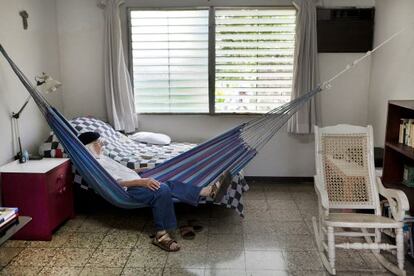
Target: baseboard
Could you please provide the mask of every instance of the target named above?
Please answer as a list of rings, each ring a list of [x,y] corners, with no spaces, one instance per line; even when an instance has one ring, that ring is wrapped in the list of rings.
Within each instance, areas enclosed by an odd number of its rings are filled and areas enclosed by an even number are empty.
[[[313,182],[313,177],[277,177],[259,176],[245,176],[246,181],[254,181],[261,182],[261,181],[265,182],[284,183],[296,183],[309,182]]]

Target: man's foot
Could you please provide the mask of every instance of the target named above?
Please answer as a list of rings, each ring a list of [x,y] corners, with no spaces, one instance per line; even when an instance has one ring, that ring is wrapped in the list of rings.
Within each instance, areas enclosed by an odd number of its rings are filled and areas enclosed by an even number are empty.
[[[230,173],[227,171],[221,175],[219,179],[216,183],[212,185],[212,189],[210,195],[211,199],[212,197],[215,203],[220,203],[222,199],[227,192],[228,188],[232,182],[232,178]]]
[[[170,237],[170,235],[165,231],[159,231],[155,236],[152,242],[155,245],[168,252],[175,252],[180,250],[180,247],[176,241]]]

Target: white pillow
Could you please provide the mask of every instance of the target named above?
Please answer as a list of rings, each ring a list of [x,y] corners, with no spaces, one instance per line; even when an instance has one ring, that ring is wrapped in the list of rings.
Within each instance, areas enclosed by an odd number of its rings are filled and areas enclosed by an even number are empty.
[[[140,142],[148,143],[150,144],[167,145],[171,143],[171,138],[167,135],[159,133],[147,132],[138,132],[128,137],[135,141]]]

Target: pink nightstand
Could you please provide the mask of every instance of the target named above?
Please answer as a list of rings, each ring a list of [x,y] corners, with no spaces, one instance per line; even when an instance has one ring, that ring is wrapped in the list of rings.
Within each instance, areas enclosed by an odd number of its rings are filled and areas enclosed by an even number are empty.
[[[28,216],[32,217],[32,221],[15,235],[13,239],[34,240],[51,240],[53,230],[66,220],[74,217],[73,196],[72,181],[73,177],[69,160],[65,158],[45,158],[41,160],[31,160],[24,164],[20,164],[16,161],[10,163],[0,167],[1,178],[2,182],[2,206],[18,207],[20,215]]]

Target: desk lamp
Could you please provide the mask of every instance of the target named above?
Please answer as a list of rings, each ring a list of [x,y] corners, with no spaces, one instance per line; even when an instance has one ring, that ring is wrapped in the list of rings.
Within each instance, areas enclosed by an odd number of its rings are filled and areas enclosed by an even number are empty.
[[[12,127],[17,138],[19,152],[17,154],[15,158],[19,160],[20,163],[25,163],[29,157],[27,151],[22,150],[20,134],[18,121],[21,114],[29,102],[32,97],[29,95],[20,109],[16,112],[12,112],[11,117],[12,115]],[[59,81],[55,80],[51,77],[43,72],[40,76],[35,76],[36,83],[40,90],[47,94],[51,92],[56,91],[56,89],[62,85]]]

